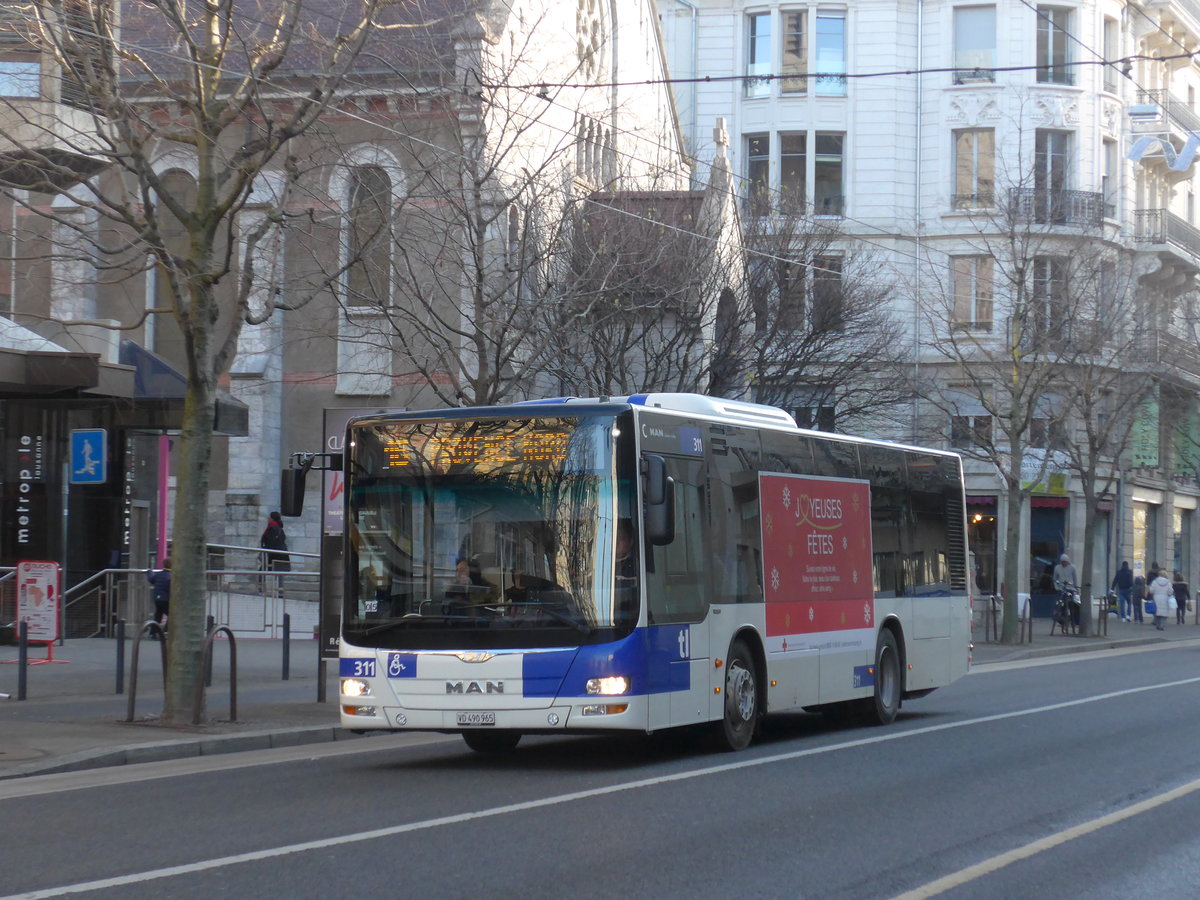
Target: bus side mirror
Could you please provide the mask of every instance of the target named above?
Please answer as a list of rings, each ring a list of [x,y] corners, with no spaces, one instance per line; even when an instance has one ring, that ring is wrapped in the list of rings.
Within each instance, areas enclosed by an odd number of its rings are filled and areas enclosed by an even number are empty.
[[[306,476],[308,471],[307,467],[283,469],[281,473],[280,506],[280,515],[292,517],[300,516],[303,511],[303,504]]]
[[[645,524],[646,538],[649,544],[658,546],[670,544],[674,539],[674,481],[667,473],[664,457],[648,454],[642,460],[643,488],[645,507]]]

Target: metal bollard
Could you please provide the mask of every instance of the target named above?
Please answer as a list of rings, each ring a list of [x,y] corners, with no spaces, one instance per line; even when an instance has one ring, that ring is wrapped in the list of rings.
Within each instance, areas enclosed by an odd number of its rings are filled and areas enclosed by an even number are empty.
[[[290,614],[285,612],[282,617],[283,631],[282,664],[282,680],[289,680],[290,656]]]
[[[125,620],[119,617],[116,622],[115,631],[117,644],[116,645],[116,686],[115,693],[119,695],[124,692],[124,672],[125,650]]]
[[[27,637],[28,623],[23,620],[18,623],[18,689],[17,700],[22,701],[26,700],[27,692],[28,648],[28,641]]]

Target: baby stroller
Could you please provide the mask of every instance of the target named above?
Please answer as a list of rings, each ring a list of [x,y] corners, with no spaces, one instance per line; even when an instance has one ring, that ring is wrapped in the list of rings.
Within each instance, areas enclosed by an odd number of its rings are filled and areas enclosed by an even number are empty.
[[[1057,626],[1061,634],[1073,634],[1078,632],[1080,612],[1081,608],[1076,587],[1066,586],[1060,593],[1055,603],[1052,618],[1051,636]]]

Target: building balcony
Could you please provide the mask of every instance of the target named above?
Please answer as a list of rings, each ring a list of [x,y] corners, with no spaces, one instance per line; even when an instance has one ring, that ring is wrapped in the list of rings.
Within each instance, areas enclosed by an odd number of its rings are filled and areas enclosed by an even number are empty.
[[[1067,226],[1086,228],[1100,228],[1106,215],[1112,213],[1109,205],[1104,202],[1103,193],[1061,189],[1013,188],[1010,192],[1010,203],[1018,220],[1030,221],[1036,224]]]
[[[1200,229],[1164,209],[1140,209],[1134,211],[1134,242],[1146,244],[1164,245],[1175,248],[1190,257],[1200,259]]]
[[[1136,94],[1134,105],[1129,108],[1133,133],[1162,133],[1164,126],[1169,130],[1170,136],[1182,142],[1193,132],[1200,132],[1200,114],[1185,102],[1173,96],[1165,89],[1144,90],[1140,88]]]
[[[1189,376],[1193,379],[1200,378],[1200,349],[1194,340],[1182,338],[1162,328],[1145,328],[1138,334],[1136,343],[1137,355],[1140,361],[1156,364],[1164,364],[1169,368],[1165,370],[1155,364],[1156,371],[1160,372],[1174,370],[1180,374]]]
[[[41,98],[11,98],[0,107],[0,182],[12,187],[42,189],[49,185],[64,187],[91,177],[106,164],[100,157],[101,143],[97,135],[94,114],[70,105]]]

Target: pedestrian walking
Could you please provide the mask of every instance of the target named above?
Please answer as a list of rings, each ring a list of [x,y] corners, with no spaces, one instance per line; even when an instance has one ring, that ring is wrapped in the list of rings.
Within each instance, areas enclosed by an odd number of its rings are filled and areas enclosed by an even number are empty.
[[[273,572],[285,572],[290,571],[290,559],[287,552],[288,548],[287,540],[280,513],[272,510],[269,514],[268,523],[260,539],[260,547],[267,552],[264,554],[263,567],[267,570]]]
[[[1134,578],[1131,590],[1131,601],[1133,609],[1134,622],[1139,623],[1143,623],[1143,602],[1146,595],[1146,580],[1142,575],[1138,574]]]
[[[165,624],[169,611],[169,603],[171,583],[171,564],[170,557],[163,558],[162,568],[158,570],[148,569],[146,573],[147,580],[151,586],[154,609],[153,620],[165,630]]]
[[[1186,614],[1190,605],[1190,593],[1189,586],[1184,580],[1181,572],[1175,571],[1172,585],[1176,604],[1176,624],[1181,625],[1186,624]]]
[[[1152,576],[1147,586],[1147,597],[1154,602],[1154,623],[1157,630],[1164,631],[1167,618],[1171,615],[1175,604],[1175,595],[1170,581],[1157,568],[1157,563],[1155,568],[1152,572]]]
[[[1122,621],[1127,622],[1131,621],[1132,611],[1132,592],[1134,576],[1127,560],[1123,562],[1112,580],[1111,587],[1118,593],[1119,615]]]

